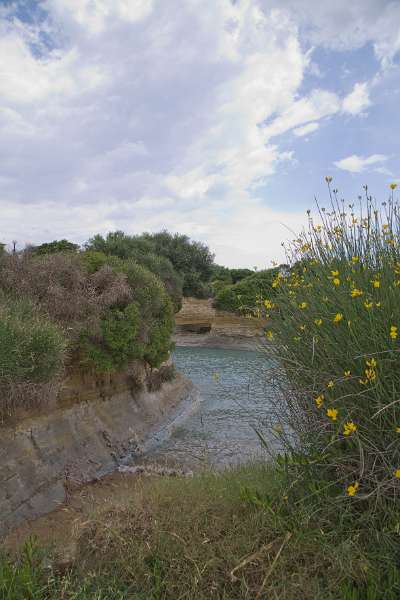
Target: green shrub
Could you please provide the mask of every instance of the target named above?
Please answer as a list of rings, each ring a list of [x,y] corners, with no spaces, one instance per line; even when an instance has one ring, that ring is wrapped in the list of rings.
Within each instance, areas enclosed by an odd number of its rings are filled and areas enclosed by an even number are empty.
[[[31,247],[30,250],[33,254],[40,255],[59,253],[77,253],[79,250],[79,245],[73,243],[65,239],[61,240],[55,240],[51,242],[42,244],[38,246]]]
[[[138,336],[140,325],[140,311],[139,306],[135,303],[131,303],[123,309],[114,308],[107,311],[100,321],[100,335],[96,337],[92,335],[89,331],[82,332],[81,352],[83,364],[93,365],[100,372],[112,372],[122,367],[132,360],[143,358],[145,345],[139,341]]]
[[[264,307],[263,300],[274,295],[274,289],[272,286],[274,279],[279,271],[279,268],[275,268],[254,273],[251,275],[242,279],[235,284],[225,286],[218,290],[214,301],[214,305],[217,309],[232,312],[247,314],[255,314],[261,316],[264,311]]]
[[[116,256],[111,256],[107,255],[103,252],[95,250],[88,250],[81,253],[79,257],[81,263],[85,269],[88,273],[93,274],[101,269],[102,267],[107,266],[118,270],[122,270],[123,260]]]
[[[199,242],[192,242],[187,236],[163,231],[153,234],[148,233],[138,236],[129,236],[120,231],[111,232],[104,238],[98,235],[88,241],[85,247],[91,251],[98,251],[124,259],[134,259],[137,263],[142,264],[159,276],[169,291],[176,307],[179,306],[181,287],[185,296],[209,297],[211,291],[208,283],[212,275],[214,257],[206,246]],[[154,256],[164,258],[167,262],[154,259]],[[174,273],[170,271],[172,266]]]
[[[147,360],[151,366],[157,366],[168,357],[174,321],[172,303],[164,285],[158,277],[133,260],[123,260],[115,256],[107,256],[99,251],[89,251],[76,256],[61,254],[34,256],[29,252],[20,256],[7,256],[0,261],[0,287],[7,298],[26,298],[36,302],[43,314],[47,314],[50,320],[59,325],[68,336],[68,353],[72,360],[78,359],[86,366],[90,365],[102,372],[115,370],[122,367],[135,358]]]
[[[36,383],[48,382],[56,376],[62,369],[65,353],[66,341],[62,332],[59,327],[47,318],[40,315],[32,303],[27,301],[7,300],[3,297],[0,302],[0,384],[29,382]]]
[[[148,251],[144,252],[140,244],[129,244],[130,239],[136,240],[117,232],[114,234],[108,234],[106,241],[100,236],[96,236],[92,241],[91,247],[100,247],[104,250],[88,249],[80,255],[81,261],[85,268],[89,273],[93,273],[100,269],[103,265],[108,265],[118,270],[123,270],[123,265],[126,260],[132,260],[157,276],[164,283],[165,287],[171,298],[176,312],[181,309],[183,277],[177,273],[168,259],[163,256],[156,255],[154,252]]]

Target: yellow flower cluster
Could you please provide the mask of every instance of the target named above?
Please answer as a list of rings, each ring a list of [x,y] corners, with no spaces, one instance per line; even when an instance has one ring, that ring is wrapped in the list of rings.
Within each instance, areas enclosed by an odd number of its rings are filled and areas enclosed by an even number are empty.
[[[372,358],[368,360],[367,359],[366,364],[367,367],[364,372],[365,376],[365,378],[359,380],[360,384],[365,385],[369,384],[367,383],[372,383],[376,380],[377,376],[377,372],[376,370],[377,364],[376,359]]]
[[[265,308],[269,310],[273,309],[275,306],[270,300],[266,299],[265,298],[264,304]]]
[[[356,481],[355,483],[348,486],[347,488],[347,492],[348,496],[352,497],[355,496],[359,488],[359,482]]]
[[[349,436],[357,430],[357,426],[351,421],[344,423],[344,428],[343,432],[345,436]]]
[[[327,415],[332,421],[336,421],[337,419],[338,414],[338,410],[334,408],[328,408],[326,412]]]
[[[356,288],[355,288],[351,290],[351,297],[354,298],[358,297],[363,295],[363,291]]]

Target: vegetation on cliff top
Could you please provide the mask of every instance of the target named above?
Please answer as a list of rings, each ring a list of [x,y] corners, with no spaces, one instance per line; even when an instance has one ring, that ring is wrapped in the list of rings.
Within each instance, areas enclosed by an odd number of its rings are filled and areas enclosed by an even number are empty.
[[[3,361],[0,376],[0,411],[3,418],[21,405],[29,406],[30,398],[38,398],[45,387],[57,381],[65,364],[71,363],[102,372],[111,372],[123,367],[135,358],[144,361],[151,367],[157,367],[169,357],[174,319],[174,309],[170,294],[160,278],[145,267],[130,259],[102,256],[92,257],[89,252],[34,252],[28,250],[21,253],[5,254],[0,257],[0,342]]]
[[[264,299],[273,297],[275,292],[272,284],[281,268],[273,268],[256,272],[252,272],[236,280],[236,282],[230,284],[220,280],[213,281],[213,287],[215,291],[214,305],[217,309],[246,315],[250,314],[262,317],[265,311]],[[239,270],[232,270],[234,273]],[[248,270],[240,270],[246,272]]]

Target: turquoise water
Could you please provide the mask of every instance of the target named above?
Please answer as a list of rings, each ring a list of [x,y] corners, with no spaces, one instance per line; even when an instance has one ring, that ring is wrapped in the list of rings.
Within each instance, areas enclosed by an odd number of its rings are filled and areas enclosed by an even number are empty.
[[[264,353],[252,351],[180,347],[175,349],[173,358],[178,370],[195,384],[199,401],[196,411],[185,419],[173,432],[171,436],[151,452],[153,458],[164,459],[167,463],[178,464],[194,468],[211,465],[218,466],[247,461],[265,454],[254,429],[260,429],[269,407],[265,376],[271,365]]]

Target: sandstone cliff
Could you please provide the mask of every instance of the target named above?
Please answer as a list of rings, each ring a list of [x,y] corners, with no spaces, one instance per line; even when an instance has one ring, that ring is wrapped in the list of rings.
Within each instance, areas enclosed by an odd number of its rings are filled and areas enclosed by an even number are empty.
[[[182,308],[176,316],[176,325],[174,339],[177,345],[241,348],[253,348],[264,344],[265,337],[263,331],[266,324],[266,320],[253,317],[246,317],[227,312],[217,310],[213,307],[211,299],[184,298]]]

